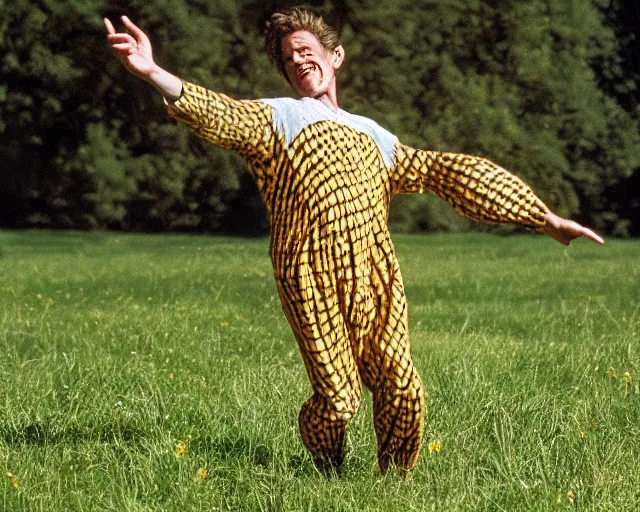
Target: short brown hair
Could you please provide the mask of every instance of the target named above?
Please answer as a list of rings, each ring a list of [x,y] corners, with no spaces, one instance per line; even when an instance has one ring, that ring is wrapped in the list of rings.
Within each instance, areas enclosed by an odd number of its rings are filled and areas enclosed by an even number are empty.
[[[313,33],[325,49],[333,50],[340,45],[338,31],[326,24],[321,16],[306,8],[300,7],[295,7],[280,12],[274,13],[266,23],[265,38],[265,48],[270,61],[275,64],[280,72],[286,77],[285,65],[282,56],[281,42],[283,37],[289,34],[300,30],[304,30]]]

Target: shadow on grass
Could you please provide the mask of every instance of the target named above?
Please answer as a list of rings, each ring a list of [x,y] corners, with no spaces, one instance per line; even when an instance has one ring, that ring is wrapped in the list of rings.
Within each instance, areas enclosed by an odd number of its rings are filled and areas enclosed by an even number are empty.
[[[191,450],[197,452],[205,452],[212,453],[221,458],[235,458],[247,460],[253,465],[267,468],[271,463],[273,459],[273,455],[270,449],[266,445],[258,444],[253,440],[245,437],[235,437],[227,436],[221,437],[207,436],[201,440],[194,439],[190,444]]]
[[[242,460],[252,466],[267,469],[274,466],[282,467],[298,476],[322,476],[326,478],[339,478],[355,472],[360,473],[367,470],[366,462],[348,453],[342,466],[338,469],[315,464],[311,456],[302,450],[281,460],[276,460],[277,456],[268,446],[258,443],[253,439],[242,436],[235,437],[227,436],[221,437],[207,436],[204,438],[191,440],[189,447],[190,451],[202,454],[212,454],[216,459],[231,460]],[[36,422],[23,426],[8,426],[0,427],[0,442],[12,447],[69,445],[76,446],[87,443],[125,443],[129,445],[141,445],[151,437],[147,429],[114,423],[97,426],[92,425],[58,428],[46,422]]]
[[[308,476],[318,474],[318,470],[314,465],[312,458],[304,453],[293,454],[283,460],[277,460],[278,457],[271,448],[264,444],[256,443],[256,440],[241,435],[235,436],[217,436],[212,435],[200,440],[194,439],[191,443],[191,449],[200,453],[205,452],[215,454],[216,458],[227,460],[233,459],[247,461],[250,465],[267,469],[274,466],[283,467],[296,474]]]
[[[303,447],[300,440],[300,451],[289,455],[280,460],[273,450],[263,444],[257,444],[255,440],[241,435],[237,437],[226,436],[222,437],[209,437],[199,443],[195,440],[190,444],[195,451],[208,451],[224,458],[242,459],[254,466],[258,466],[266,469],[280,466],[298,476],[316,476],[320,475],[326,478],[339,478],[354,473],[364,473],[368,468],[366,461],[350,453],[346,454],[343,464],[339,469],[314,461],[312,456]]]
[[[76,445],[87,442],[101,443],[114,441],[130,443],[137,443],[146,437],[145,430],[133,427],[114,424],[105,425],[99,428],[89,425],[83,428],[79,427],[70,427],[59,429],[41,422],[37,422],[21,427],[0,427],[0,437],[7,445],[17,447],[27,445],[39,446],[61,444],[69,444]]]

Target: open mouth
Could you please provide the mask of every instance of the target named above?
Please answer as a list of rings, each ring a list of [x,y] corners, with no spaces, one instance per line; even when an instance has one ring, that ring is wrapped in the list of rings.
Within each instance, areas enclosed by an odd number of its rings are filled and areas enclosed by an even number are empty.
[[[297,73],[297,77],[299,81],[302,81],[313,74],[315,70],[315,66],[312,64],[307,64],[300,67]]]

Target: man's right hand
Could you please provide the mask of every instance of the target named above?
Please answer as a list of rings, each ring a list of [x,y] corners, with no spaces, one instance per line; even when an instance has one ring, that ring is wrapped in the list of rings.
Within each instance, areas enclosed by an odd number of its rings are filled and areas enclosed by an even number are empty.
[[[108,17],[103,20],[108,33],[107,37],[115,54],[130,72],[154,85],[168,100],[174,101],[180,97],[182,89],[182,83],[180,79],[156,65],[153,59],[151,43],[145,33],[125,16],[120,17],[128,32],[117,33]]]
[[[149,80],[156,66],[153,60],[151,44],[146,34],[125,16],[121,16],[121,20],[129,32],[125,32],[117,33],[112,23],[108,18],[104,18],[104,23],[108,32],[107,38],[111,45],[114,52],[129,71],[143,79]]]

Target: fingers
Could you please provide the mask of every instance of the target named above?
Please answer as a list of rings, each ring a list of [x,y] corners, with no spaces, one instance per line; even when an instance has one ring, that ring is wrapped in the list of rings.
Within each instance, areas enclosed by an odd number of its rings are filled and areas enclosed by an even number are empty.
[[[107,18],[103,18],[103,21],[108,33],[109,40],[113,43],[123,43],[122,37],[128,38],[126,42],[130,42],[131,44],[148,42],[148,39],[145,33],[138,27],[126,16],[121,16],[121,19],[126,28],[132,33],[135,39],[129,34],[124,32],[117,33],[111,21]],[[112,36],[119,36],[116,38]]]
[[[139,28],[126,16],[121,16],[121,20],[126,27],[135,37],[138,42],[143,42],[148,40],[146,34]]]
[[[123,33],[117,33],[115,34],[109,34],[107,37],[109,41],[113,44],[122,44],[126,43],[132,45],[136,45],[137,43],[135,39],[129,34]]]
[[[113,44],[112,47],[113,49],[121,51],[126,51],[132,54],[136,46],[129,43],[122,43],[120,44]]]
[[[567,228],[564,233],[569,236],[569,240],[580,237],[583,237],[593,241],[599,244],[604,244],[604,240],[598,235],[593,231],[573,221],[569,221]]]
[[[109,35],[113,34],[117,33],[116,32],[111,21],[107,18],[103,18],[103,21]]]
[[[595,242],[599,244],[604,244],[604,240],[598,235],[594,232],[587,228],[583,228],[583,232],[582,236]]]

